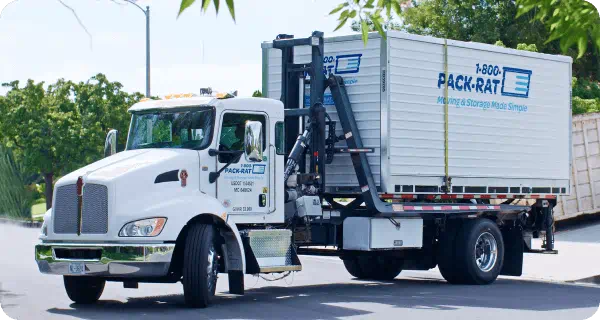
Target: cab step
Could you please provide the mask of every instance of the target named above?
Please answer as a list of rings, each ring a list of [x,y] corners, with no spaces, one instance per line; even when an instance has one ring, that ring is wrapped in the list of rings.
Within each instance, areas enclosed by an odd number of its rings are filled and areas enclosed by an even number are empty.
[[[241,232],[244,246],[246,262],[246,274],[271,273],[294,271],[302,271],[302,266],[298,258],[296,250],[292,245],[292,231],[285,229],[260,229],[256,230],[246,230]]]

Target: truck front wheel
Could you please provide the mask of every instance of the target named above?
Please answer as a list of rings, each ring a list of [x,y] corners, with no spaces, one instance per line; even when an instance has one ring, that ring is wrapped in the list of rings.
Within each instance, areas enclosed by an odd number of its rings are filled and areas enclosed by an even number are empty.
[[[197,308],[206,308],[211,302],[215,295],[219,265],[219,258],[216,243],[216,236],[217,232],[213,225],[201,224],[195,224],[189,227],[186,240],[183,268],[183,282],[185,302],[189,306]]]
[[[68,297],[74,302],[78,304],[91,304],[97,302],[102,294],[105,286],[105,280],[91,277],[71,276],[64,276],[64,284]]]
[[[356,256],[354,257],[346,257],[343,261],[345,267],[350,274],[359,279],[367,279],[387,281],[388,280],[392,280],[401,273],[403,264],[401,259],[391,257],[379,256]]]

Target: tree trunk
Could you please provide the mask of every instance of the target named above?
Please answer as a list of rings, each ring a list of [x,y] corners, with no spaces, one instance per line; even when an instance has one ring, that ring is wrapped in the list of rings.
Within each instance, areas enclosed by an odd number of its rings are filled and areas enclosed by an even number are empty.
[[[53,195],[53,173],[44,173],[45,190],[46,206],[46,210],[50,209],[52,207]]]

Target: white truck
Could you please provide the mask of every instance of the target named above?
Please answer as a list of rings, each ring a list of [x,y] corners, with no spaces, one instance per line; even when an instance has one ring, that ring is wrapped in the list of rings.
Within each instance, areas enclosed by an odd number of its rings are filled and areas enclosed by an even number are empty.
[[[132,118],[125,151],[116,153],[116,131],[108,133],[105,148],[106,158],[62,177],[56,184],[52,210],[47,211],[35,255],[40,272],[63,276],[67,295],[77,303],[93,303],[100,298],[106,281],[123,282],[125,288],[137,288],[139,282],[182,283],[187,305],[206,308],[214,297],[218,273],[227,273],[230,293],[244,294],[244,274],[283,273],[301,271],[300,254],[327,254],[339,256],[350,274],[359,279],[392,280],[403,270],[427,270],[438,266],[444,278],[452,284],[490,284],[500,275],[521,276],[524,252],[554,253],[552,209],[558,196],[570,193],[570,100],[571,58],[506,49],[494,46],[424,37],[389,31],[386,37],[371,33],[365,47],[358,35],[325,39],[320,31],[305,39],[280,34],[275,41],[263,43],[263,92],[271,98],[229,98],[197,97],[139,102],[130,108]],[[534,206],[513,205],[516,199],[537,199]],[[542,249],[533,249],[531,238],[544,237]]]

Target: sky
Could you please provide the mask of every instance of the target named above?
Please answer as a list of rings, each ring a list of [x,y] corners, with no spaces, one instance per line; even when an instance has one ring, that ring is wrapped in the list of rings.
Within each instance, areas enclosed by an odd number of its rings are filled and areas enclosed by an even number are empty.
[[[232,20],[223,2],[218,17],[212,7],[207,14],[201,14],[199,4],[195,4],[177,18],[180,0],[138,0],[138,4],[151,7],[151,95],[160,96],[173,93],[199,93],[200,87],[210,87],[218,91],[239,90],[240,96],[250,96],[254,90],[261,89],[261,42],[272,40],[279,33],[293,34],[297,37],[307,37],[315,30],[324,31],[326,36],[352,34],[349,25],[334,33],[337,17],[327,15],[342,0],[236,0],[236,23]],[[62,0],[73,8],[91,35],[86,34],[71,12],[57,0],[17,0],[8,5],[0,14],[0,83],[29,79],[51,83],[61,78],[77,81],[85,81],[97,73],[103,73],[112,81],[119,81],[125,86],[123,90],[145,92],[145,17],[141,10],[132,5],[115,0]],[[0,88],[0,94],[6,94],[6,89]]]

